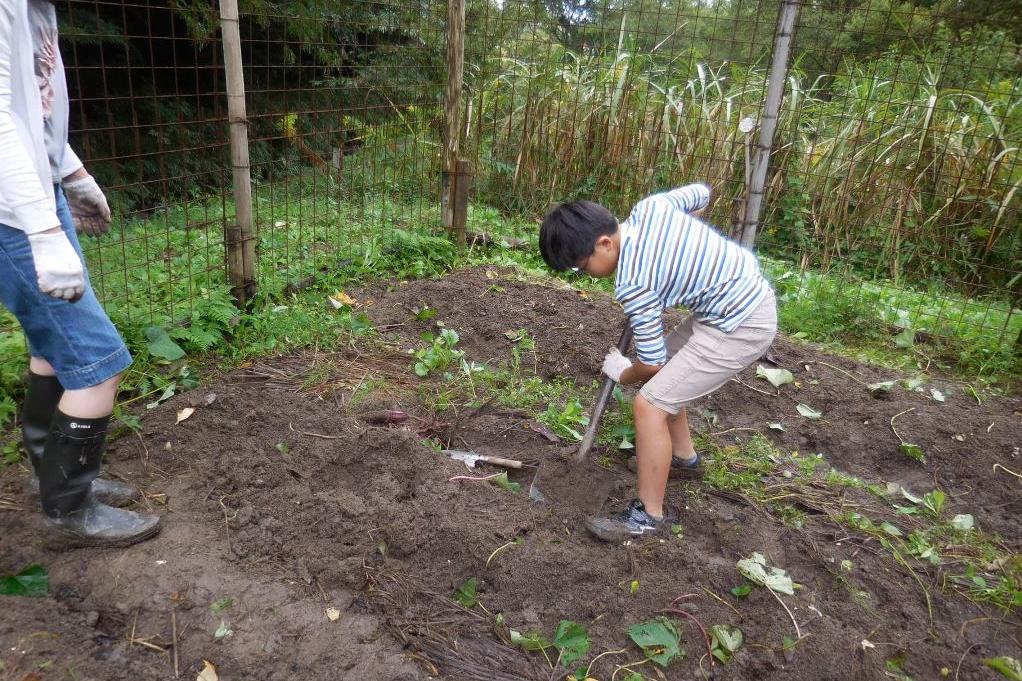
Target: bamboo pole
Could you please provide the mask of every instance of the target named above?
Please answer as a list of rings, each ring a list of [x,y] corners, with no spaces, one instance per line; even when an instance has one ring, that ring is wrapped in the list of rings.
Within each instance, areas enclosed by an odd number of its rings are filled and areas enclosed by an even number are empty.
[[[788,66],[795,27],[802,0],[784,0],[779,11],[777,30],[775,37],[772,62],[769,76],[768,87],[750,185],[747,189],[747,198],[743,222],[742,245],[749,249],[753,249],[761,214],[766,180],[775,133],[788,72]]]
[[[459,117],[463,80],[464,56],[464,34],[465,12],[464,0],[448,0],[446,65],[447,69],[447,82],[444,95],[444,135],[443,144],[444,154],[441,184],[441,221],[444,228],[453,234],[454,224],[454,200],[456,195],[457,173],[460,133]]]
[[[256,288],[256,262],[252,215],[252,197],[245,90],[237,0],[220,0],[221,28],[225,63],[231,153],[233,173],[233,193],[235,205],[235,222],[225,224],[225,240],[227,271],[232,293],[239,307],[243,307],[253,298]]]

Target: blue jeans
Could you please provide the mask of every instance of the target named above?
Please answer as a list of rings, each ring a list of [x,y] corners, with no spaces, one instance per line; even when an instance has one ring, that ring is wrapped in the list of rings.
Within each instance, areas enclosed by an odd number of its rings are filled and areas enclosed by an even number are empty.
[[[96,297],[86,275],[85,293],[77,303],[71,303],[45,295],[38,288],[35,266],[27,236],[21,231],[0,223],[0,301],[19,321],[27,338],[31,354],[44,359],[51,364],[61,385],[68,390],[80,389],[95,386],[124,371],[133,362],[130,353]],[[55,188],[57,213],[63,230],[81,258],[82,254],[69,208],[61,189],[58,184]]]

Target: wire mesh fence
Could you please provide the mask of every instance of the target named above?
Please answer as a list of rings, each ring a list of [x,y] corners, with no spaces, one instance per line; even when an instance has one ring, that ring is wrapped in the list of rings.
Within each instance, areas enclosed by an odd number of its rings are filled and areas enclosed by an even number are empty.
[[[869,1],[805,5],[798,19],[773,150],[757,247],[783,300],[814,303],[854,331],[866,317],[891,333],[982,337],[986,353],[1011,353],[1022,332],[1022,230],[1019,218],[1022,176],[1022,38],[1010,4],[921,4]],[[466,4],[463,93],[458,124],[462,155],[474,164],[472,203],[515,216],[538,217],[551,203],[580,196],[600,200],[622,216],[645,194],[689,181],[708,181],[716,193],[707,218],[732,237],[741,233],[781,6],[777,0],[690,1],[472,0]],[[442,0],[242,4],[241,22],[259,290],[271,296],[354,260],[372,260],[404,232],[433,232],[439,227],[447,5]],[[73,102],[72,143],[112,194],[117,220],[114,233],[87,248],[93,279],[114,319],[168,325],[228,314],[223,229],[234,218],[219,13],[207,4],[66,0],[57,4]]]

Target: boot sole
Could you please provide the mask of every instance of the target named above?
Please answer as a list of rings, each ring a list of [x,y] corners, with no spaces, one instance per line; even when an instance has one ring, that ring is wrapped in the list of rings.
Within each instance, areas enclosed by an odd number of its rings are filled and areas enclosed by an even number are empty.
[[[88,538],[52,525],[47,523],[48,532],[52,535],[47,541],[48,548],[55,550],[78,548],[123,548],[149,539],[159,534],[162,528],[162,522],[157,522],[150,528],[141,533],[132,536],[128,538],[116,539],[106,539]]]

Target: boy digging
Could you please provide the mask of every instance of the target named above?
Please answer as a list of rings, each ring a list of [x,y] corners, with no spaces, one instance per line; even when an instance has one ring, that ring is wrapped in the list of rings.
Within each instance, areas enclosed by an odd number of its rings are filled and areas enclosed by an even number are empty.
[[[621,511],[607,517],[588,518],[586,527],[604,541],[618,541],[667,530],[678,515],[663,502],[670,473],[699,473],[702,466],[689,432],[685,406],[717,389],[768,350],[776,332],[775,293],[762,275],[755,256],[690,214],[707,206],[711,192],[706,185],[694,184],[648,197],[637,204],[621,225],[606,207],[584,200],[557,205],[544,219],[539,239],[542,258],[554,270],[574,269],[596,277],[615,277],[615,298],[621,303],[633,329],[637,358],[634,363],[613,348],[606,356],[601,371],[620,384],[645,383],[634,400],[638,495]],[[664,338],[662,319],[663,310],[682,304],[692,313]]]

